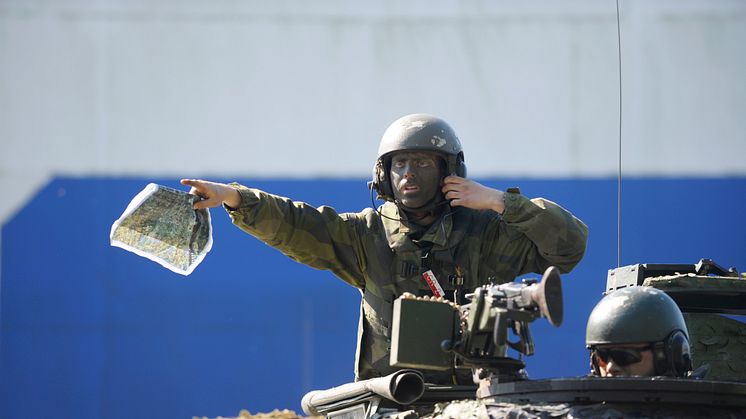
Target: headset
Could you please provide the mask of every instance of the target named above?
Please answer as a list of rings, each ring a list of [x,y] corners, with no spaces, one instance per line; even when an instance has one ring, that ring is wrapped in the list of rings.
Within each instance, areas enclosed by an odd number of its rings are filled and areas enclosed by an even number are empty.
[[[398,151],[394,151],[386,154],[378,158],[374,167],[372,180],[368,183],[368,187],[377,194],[376,198],[387,201],[395,202],[394,194],[389,175],[392,155]],[[437,153],[445,162],[445,172],[454,175],[465,178],[467,173],[463,153],[453,154]],[[401,152],[406,150],[397,150]],[[428,152],[433,150],[424,150]]]
[[[656,374],[665,376],[684,377],[692,370],[692,363],[691,350],[687,336],[682,330],[674,330],[663,342],[657,342],[653,344],[653,351]]]

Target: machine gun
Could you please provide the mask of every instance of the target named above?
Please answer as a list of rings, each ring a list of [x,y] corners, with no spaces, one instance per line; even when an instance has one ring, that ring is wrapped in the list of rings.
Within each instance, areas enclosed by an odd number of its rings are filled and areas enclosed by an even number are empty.
[[[558,269],[550,266],[544,274],[540,283],[533,279],[521,282],[482,286],[466,296],[470,303],[460,307],[445,301],[402,296],[394,302],[391,361],[392,366],[425,370],[447,370],[455,368],[469,368],[479,370],[480,378],[484,378],[489,374],[500,382],[526,378],[522,371],[525,365],[521,360],[509,357],[507,351],[511,348],[527,357],[534,353],[534,344],[529,328],[529,323],[543,316],[554,326],[560,326],[563,319],[562,288]],[[517,341],[509,341],[509,329],[516,335]]]
[[[508,346],[523,355],[530,356],[534,354],[534,345],[528,324],[541,317],[545,317],[552,326],[559,327],[563,320],[563,304],[561,283],[558,268],[550,267],[545,272],[540,283],[532,279],[517,283],[487,286],[477,289],[465,310],[468,314],[468,320],[460,339],[452,343],[444,342],[444,349],[450,348],[468,366],[481,369],[481,376],[486,372],[492,373],[499,382],[512,378],[524,378],[517,375],[525,366],[522,361],[508,357],[507,351]],[[508,336],[509,327],[519,339],[514,342],[509,341]]]

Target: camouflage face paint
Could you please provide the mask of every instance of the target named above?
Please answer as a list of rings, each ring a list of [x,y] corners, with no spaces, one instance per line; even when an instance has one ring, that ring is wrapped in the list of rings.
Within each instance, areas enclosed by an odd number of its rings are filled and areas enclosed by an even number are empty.
[[[437,193],[440,193],[440,186],[442,176],[440,158],[437,154],[429,152],[400,152],[393,155],[390,169],[391,185],[394,193],[394,197],[406,207],[412,209],[421,208],[430,203]]]

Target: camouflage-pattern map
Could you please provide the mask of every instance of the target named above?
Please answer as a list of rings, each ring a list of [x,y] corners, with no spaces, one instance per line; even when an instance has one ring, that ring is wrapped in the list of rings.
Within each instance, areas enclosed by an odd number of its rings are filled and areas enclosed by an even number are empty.
[[[175,272],[184,275],[189,275],[202,260],[212,247],[212,231],[210,215],[208,209],[194,210],[192,206],[197,197],[186,192],[151,183],[145,189],[135,196],[119,219],[112,225],[110,236],[110,245],[119,247],[154,261]]]

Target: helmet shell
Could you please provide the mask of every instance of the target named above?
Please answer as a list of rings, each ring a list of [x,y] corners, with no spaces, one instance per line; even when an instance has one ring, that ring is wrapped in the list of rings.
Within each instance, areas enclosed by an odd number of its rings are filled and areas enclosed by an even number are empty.
[[[589,348],[595,345],[614,344],[624,344],[648,342],[663,342],[676,330],[682,331],[688,340],[689,335],[683,315],[675,302],[665,292],[651,287],[639,286],[633,286],[617,290],[605,296],[594,308],[588,320],[586,332],[586,344]]]
[[[393,122],[384,133],[379,145],[378,154],[379,159],[391,153],[398,151],[429,151],[456,156],[463,153],[461,144],[454,131],[444,120],[428,114],[411,114],[400,118]]]

